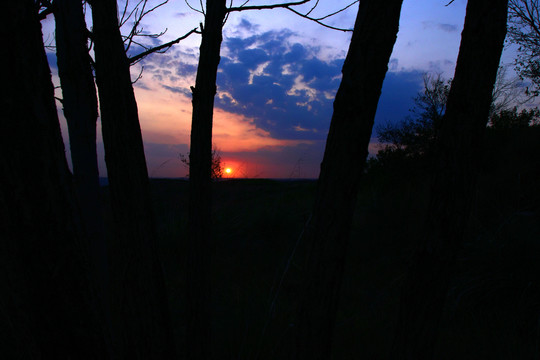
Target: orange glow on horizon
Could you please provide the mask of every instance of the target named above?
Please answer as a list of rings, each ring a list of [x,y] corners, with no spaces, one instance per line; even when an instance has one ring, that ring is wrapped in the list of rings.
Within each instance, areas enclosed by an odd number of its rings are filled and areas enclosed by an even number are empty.
[[[187,170],[178,157],[178,151],[189,152],[177,149],[189,149],[192,105],[189,97],[183,94],[164,91],[160,87],[160,83],[151,78],[145,78],[144,87],[135,87],[142,133],[145,144],[152,144],[146,151],[147,165],[150,177],[186,177]],[[279,154],[283,148],[305,144],[314,144],[312,140],[283,139],[275,138],[270,132],[258,127],[255,119],[238,113],[233,113],[215,107],[213,125],[213,143],[222,154],[227,154],[222,160],[223,178],[289,178],[295,164],[273,163],[271,153]],[[254,153],[263,150],[267,157],[260,157]],[[104,166],[99,170],[106,174]]]

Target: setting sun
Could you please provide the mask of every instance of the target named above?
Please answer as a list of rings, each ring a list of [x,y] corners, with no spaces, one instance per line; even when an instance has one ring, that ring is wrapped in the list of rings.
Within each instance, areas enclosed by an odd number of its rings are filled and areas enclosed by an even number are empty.
[[[225,171],[225,173],[230,174],[232,172],[231,168],[226,168]]]

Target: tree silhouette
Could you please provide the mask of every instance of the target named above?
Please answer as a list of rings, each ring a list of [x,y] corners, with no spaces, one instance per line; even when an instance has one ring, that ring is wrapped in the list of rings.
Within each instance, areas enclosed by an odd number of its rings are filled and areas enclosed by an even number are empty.
[[[2,16],[2,24],[18,30],[5,41],[11,52],[3,64],[8,67],[3,80],[10,82],[11,89],[1,97],[3,114],[0,124],[4,138],[1,144],[0,228],[1,300],[2,324],[0,328],[2,356],[6,358],[98,358],[107,359],[108,355],[93,291],[88,281],[88,243],[83,233],[71,176],[66,162],[55,103],[53,86],[44,48],[36,3],[32,0],[6,2]]]
[[[221,157],[220,152],[216,146],[212,150],[212,157],[211,180],[223,179],[223,169],[221,163]],[[189,152],[186,158],[185,154],[180,153],[179,156],[180,160],[188,170],[190,165],[189,158]],[[189,171],[187,175],[189,179]]]
[[[84,17],[82,1],[60,0],[55,0],[52,8],[54,13],[56,26],[56,50],[58,71],[61,83],[63,111],[68,124],[68,129],[75,187],[77,194],[82,216],[82,226],[89,242],[91,259],[90,264],[93,271],[93,279],[96,285],[104,313],[109,314],[108,296],[108,286],[109,280],[107,250],[104,223],[101,210],[101,201],[96,144],[96,125],[98,113],[98,106],[96,90],[87,46],[88,36]]]
[[[390,152],[399,152],[408,157],[415,157],[422,156],[430,151],[436,139],[436,135],[441,124],[445,111],[448,94],[450,87],[450,81],[444,80],[440,75],[432,76],[425,74],[423,80],[424,84],[424,88],[414,99],[414,107],[410,110],[411,114],[397,124],[387,123],[377,128],[378,140],[382,143],[386,143],[385,149],[380,152],[381,157]]]
[[[425,159],[431,153],[436,142],[444,117],[451,81],[443,79],[440,74],[436,76],[425,74],[423,80],[425,88],[414,97],[414,107],[409,110],[411,114],[396,124],[388,122],[377,127],[378,141],[384,144],[384,148],[378,152],[376,161],[384,162],[388,159],[396,159],[404,157]],[[506,67],[502,66],[498,68],[496,84],[495,82],[490,109],[489,125],[495,128],[502,128],[503,126],[516,127],[518,123],[526,127],[529,123],[533,124],[537,113],[536,109],[517,111],[517,106],[521,106],[530,101],[531,97],[525,95],[520,79],[516,77],[508,79],[506,75]]]
[[[155,223],[150,194],[148,177],[136,102],[130,76],[130,62],[126,54],[122,37],[120,33],[116,0],[91,0],[93,25],[92,38],[94,42],[96,81],[98,85],[103,138],[109,182],[110,195],[114,224],[114,241],[111,245],[111,282],[114,290],[112,294],[112,309],[115,314],[114,331],[120,356],[127,358],[172,358],[174,352],[164,277],[158,255]]]
[[[248,6],[249,0],[238,7],[226,7],[226,0],[208,1],[204,8],[196,9],[186,2],[194,10],[204,14],[205,21],[201,28],[202,37],[195,86],[191,88],[193,105],[189,161],[190,167],[189,190],[187,274],[188,314],[187,332],[188,358],[206,359],[211,356],[210,314],[209,302],[211,290],[208,270],[210,266],[211,202],[212,137],[214,98],[217,90],[216,81],[219,62],[223,27],[230,13],[251,10],[263,10],[283,8],[310,20],[323,24],[324,18],[314,18],[309,15],[316,5],[306,13],[297,12],[294,7],[307,3],[311,0],[286,2],[267,5]]]
[[[504,130],[520,128],[524,128],[532,126],[538,126],[540,123],[540,112],[538,108],[528,109],[523,109],[519,112],[516,106],[515,108],[502,110],[498,113],[494,114],[490,117],[489,123],[491,127],[496,130]]]
[[[307,247],[307,259],[304,267],[305,285],[298,312],[298,321],[295,325],[297,333],[297,359],[329,359],[331,354],[331,344],[351,224],[357,196],[359,181],[363,172],[376,110],[391,53],[397,36],[402,0],[385,1],[364,0],[360,4],[351,42],[342,71],[343,77],[334,102],[334,109],[319,178],[313,211],[301,239]]]
[[[424,233],[403,284],[398,322],[392,352],[392,359],[432,359],[438,328],[450,281],[455,268],[457,254],[463,243],[473,201],[477,177],[478,159],[492,101],[493,90],[505,37],[508,0],[468,0],[465,22],[455,73],[449,94],[445,113],[434,152],[435,161],[430,190],[430,196]]]
[[[540,2],[537,0],[509,0],[509,17],[508,36],[510,41],[518,45],[518,55],[515,63],[516,69],[523,78],[529,78],[532,82],[532,89],[528,89],[535,96],[539,94],[540,82]]]

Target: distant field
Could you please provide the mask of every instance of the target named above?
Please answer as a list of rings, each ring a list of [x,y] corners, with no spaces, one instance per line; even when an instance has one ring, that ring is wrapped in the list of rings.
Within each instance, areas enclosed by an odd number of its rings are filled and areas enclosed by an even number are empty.
[[[486,154],[466,245],[459,257],[459,269],[447,299],[435,359],[531,359],[539,357],[540,311],[540,188],[540,151],[533,151],[535,143],[529,141],[530,149],[520,142],[500,146]],[[286,264],[310,213],[316,185],[313,180],[283,181],[257,179],[234,179],[214,183],[213,237],[213,311],[216,359],[286,359],[292,345],[290,330],[294,325],[294,309],[303,264],[304,244],[299,244],[284,282],[279,286]],[[411,163],[402,163],[381,169],[374,168],[362,179],[347,262],[335,337],[334,359],[383,359],[390,344],[399,304],[399,286],[417,240],[421,235],[429,176],[422,167]],[[151,183],[160,241],[160,248],[166,271],[172,312],[179,350],[183,348],[185,315],[183,274],[188,181],[175,179],[153,179]]]

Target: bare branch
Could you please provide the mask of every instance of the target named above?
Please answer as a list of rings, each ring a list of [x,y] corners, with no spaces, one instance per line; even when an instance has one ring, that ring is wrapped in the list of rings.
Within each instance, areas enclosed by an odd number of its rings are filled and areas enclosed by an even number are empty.
[[[204,8],[202,6],[202,2],[201,5],[201,9],[198,9],[192,6],[188,1],[189,0],[185,0],[186,5],[192,10],[201,14],[205,15]]]
[[[201,8],[201,10],[203,14],[204,16],[205,14],[205,12],[203,2],[202,0],[199,0]]]
[[[150,48],[150,46],[146,45],[135,40],[133,40],[132,43],[133,44],[138,46],[144,49],[145,49],[145,50]]]
[[[140,0],[137,4],[129,13],[129,15],[127,12],[129,4],[129,0],[126,0],[124,8],[122,12],[122,15],[120,19],[119,24],[120,27],[124,25],[133,15],[133,13],[137,10],[140,5],[144,0]]]
[[[305,15],[292,8],[287,7],[286,9],[290,11],[303,18],[307,19],[316,23],[322,26],[330,29],[335,30],[346,32],[352,32],[353,30],[354,29],[340,28],[336,27],[326,24],[319,20]],[[354,2],[358,2],[358,0]]]
[[[226,14],[223,21],[222,26],[223,27],[227,21],[229,17],[230,13],[226,13]],[[229,7],[229,8],[232,7],[233,1],[234,0],[230,0]],[[242,5],[244,5],[250,0],[248,0]]]
[[[132,43],[133,43],[134,37],[143,31],[143,29],[139,29],[139,25],[142,19],[141,15],[137,16],[137,13],[142,14],[147,3],[147,0],[141,0],[137,5],[135,9],[134,8],[135,16],[134,14],[135,19],[134,24],[129,34],[126,39],[127,40],[127,44],[125,48],[126,53],[130,48]],[[139,6],[142,2],[142,7],[139,13]]]
[[[304,15],[309,16],[310,13],[313,12],[318,5],[319,4],[319,0],[316,0],[315,4],[314,5],[314,6]]]
[[[264,5],[244,6],[250,1],[248,0],[238,7],[230,7],[226,10],[227,12],[227,16],[232,12],[237,12],[249,10],[265,10],[278,8],[282,8],[288,10],[301,17],[307,19],[327,28],[340,31],[349,32],[353,29],[335,27],[322,22],[322,20],[326,19],[342,12],[359,2],[359,0],[355,0],[350,3],[346,6],[332,13],[318,18],[310,16],[310,15],[315,9],[319,5],[319,0],[317,0],[312,8],[308,12],[304,13],[292,8],[301,5],[306,4],[312,0],[305,0],[274,4]]]
[[[45,19],[46,17],[54,12],[54,6],[51,1],[52,0],[39,0],[35,1],[35,7],[38,13],[38,19],[41,21]]]
[[[236,12],[248,10],[262,10],[280,8],[286,8],[292,6],[296,6],[300,5],[305,4],[311,1],[312,0],[301,0],[303,1],[298,1],[285,3],[281,3],[268,5],[260,5],[248,6],[232,7],[227,9],[226,11],[230,13],[231,12]],[[248,2],[246,0],[246,2],[244,4]]]
[[[160,7],[168,3],[170,1],[168,0],[164,0],[164,1],[158,4],[152,8],[146,11],[141,13],[140,17],[141,19],[148,14],[154,11]],[[144,8],[143,9],[144,11]]]
[[[164,52],[174,45],[185,39],[194,33],[200,33],[196,27],[184,35],[172,41],[163,44],[156,47],[151,48],[139,54],[129,58],[130,66],[136,63],[146,56],[155,52],[163,53]]]
[[[313,20],[315,20],[320,21],[325,19],[336,15],[346,10],[355,4],[359,2],[359,0],[356,0],[352,2],[345,7],[334,12],[326,15],[322,17],[317,18],[313,18]],[[308,14],[305,15],[309,15],[309,12]]]
[[[141,69],[137,77],[133,82],[132,80],[132,84],[134,84],[139,80],[142,78],[142,74],[144,70],[144,66],[141,66]]]

